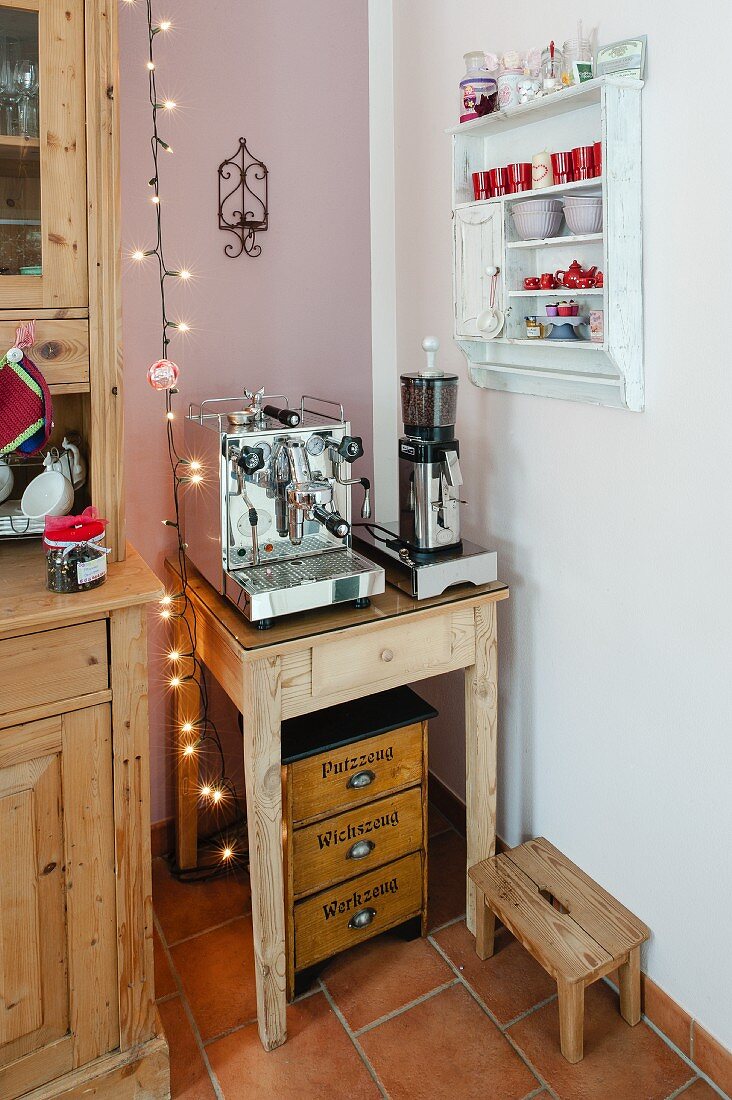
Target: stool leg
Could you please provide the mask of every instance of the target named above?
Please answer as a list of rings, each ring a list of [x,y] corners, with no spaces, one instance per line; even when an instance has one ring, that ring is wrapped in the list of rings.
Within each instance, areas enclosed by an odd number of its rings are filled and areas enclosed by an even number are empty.
[[[627,962],[619,967],[620,1012],[625,1021],[633,1027],[641,1020],[640,950],[640,946],[630,950]]]
[[[476,911],[475,916],[476,938],[476,953],[482,961],[493,956],[494,950],[495,926],[495,916],[485,901],[484,895],[476,888],[475,901]]]
[[[583,1058],[584,989],[584,983],[580,981],[571,983],[559,975],[557,983],[559,1007],[560,1039],[561,1052],[567,1061],[574,1064]]]

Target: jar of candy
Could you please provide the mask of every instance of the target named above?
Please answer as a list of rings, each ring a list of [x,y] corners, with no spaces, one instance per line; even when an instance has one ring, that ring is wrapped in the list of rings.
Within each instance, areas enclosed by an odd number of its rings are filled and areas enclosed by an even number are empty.
[[[485,54],[481,51],[473,51],[464,55],[466,70],[465,76],[460,82],[460,113],[459,118],[460,124],[491,113],[498,108],[498,86],[495,77],[486,67]]]
[[[107,521],[98,517],[96,509],[88,508],[79,516],[45,517],[44,546],[46,557],[47,589],[57,593],[77,593],[98,587],[106,581],[108,549],[102,545]]]

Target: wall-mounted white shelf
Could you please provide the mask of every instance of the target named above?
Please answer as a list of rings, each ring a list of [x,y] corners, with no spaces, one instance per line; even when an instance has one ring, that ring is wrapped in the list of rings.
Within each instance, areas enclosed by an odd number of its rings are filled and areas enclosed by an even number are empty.
[[[567,235],[549,238],[509,242],[505,245],[507,249],[533,250],[550,247],[577,245],[603,241],[603,232],[589,234]]]
[[[641,411],[644,404],[642,306],[641,133],[641,81],[604,77],[524,105],[496,113],[449,130],[453,141],[453,187],[455,339],[468,360],[471,380],[479,387],[590,402]],[[472,201],[472,173],[528,159],[541,149],[564,150],[602,140],[603,177],[485,200]],[[518,241],[510,212],[512,204],[531,198],[592,191],[603,194],[604,225],[601,233],[571,235],[565,231],[555,238]],[[538,314],[546,300],[582,299],[583,311],[604,310],[604,342],[525,339],[523,299],[535,299]],[[575,250],[582,267],[596,267],[604,273],[604,287],[588,289],[524,290],[524,278],[568,266]],[[490,285],[486,267],[500,268],[495,301],[506,317],[500,337],[487,341],[476,327],[477,318],[489,303]]]
[[[541,289],[519,290],[507,292],[507,297],[512,298],[550,297],[556,299],[560,299],[586,297],[602,297],[604,292],[603,288],[585,289],[576,289],[562,287],[549,290]]]
[[[453,135],[486,136],[501,130],[512,129],[557,117],[562,114],[575,111],[584,107],[600,104],[604,89],[609,80],[617,88],[627,87],[634,90],[644,82],[626,78],[614,77],[600,77],[518,106],[508,108],[447,129],[446,133]]]

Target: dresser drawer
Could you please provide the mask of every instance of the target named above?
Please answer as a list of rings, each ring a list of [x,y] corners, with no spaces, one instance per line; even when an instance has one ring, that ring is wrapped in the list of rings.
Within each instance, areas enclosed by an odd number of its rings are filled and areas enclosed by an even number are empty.
[[[372,870],[336,887],[324,891],[296,904],[294,914],[295,968],[301,970],[378,934],[420,913],[423,899],[423,869],[421,853],[415,853],[381,868]]]
[[[422,789],[417,787],[293,831],[292,846],[294,892],[296,896],[306,895],[347,879],[368,869],[375,868],[422,848],[423,842],[423,820]]]
[[[297,761],[289,766],[291,812],[293,822],[301,822],[363,804],[397,789],[421,783],[423,764],[423,738],[422,725],[418,723]]]
[[[52,386],[88,386],[90,375],[89,326],[88,319],[37,319],[35,329],[35,341],[30,357],[42,372],[47,383]],[[17,328],[21,321],[0,321],[0,341],[5,348],[13,346]]]
[[[0,715],[6,715],[16,710],[68,700],[82,695],[105,690],[109,687],[106,622],[98,621],[45,631],[0,641]]]

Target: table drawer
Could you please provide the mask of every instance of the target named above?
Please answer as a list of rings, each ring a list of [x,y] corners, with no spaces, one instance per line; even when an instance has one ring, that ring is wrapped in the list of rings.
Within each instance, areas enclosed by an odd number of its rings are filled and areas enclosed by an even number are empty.
[[[295,968],[301,970],[378,934],[416,915],[421,911],[423,894],[423,869],[421,853],[414,853],[393,863],[359,876],[337,887],[324,891],[296,904],[294,918],[295,946]]]
[[[99,621],[25,635],[0,641],[0,714],[5,715],[17,710],[68,700],[78,696],[105,690],[109,687],[106,621]]]
[[[421,787],[416,787],[294,831],[292,852],[294,892],[296,896],[306,895],[349,878],[355,873],[378,867],[421,848],[423,844],[423,812]]]
[[[340,810],[361,805],[397,789],[421,783],[423,764],[423,734],[421,722],[392,731],[295,762],[288,767],[293,822],[300,822],[335,813]]]
[[[475,658],[474,612],[472,608],[461,608],[441,615],[416,616],[408,622],[392,622],[375,630],[349,637],[347,645],[342,638],[316,644],[309,655],[295,655],[283,661],[282,701],[284,717],[332,705],[365,694],[373,693],[472,664]]]

